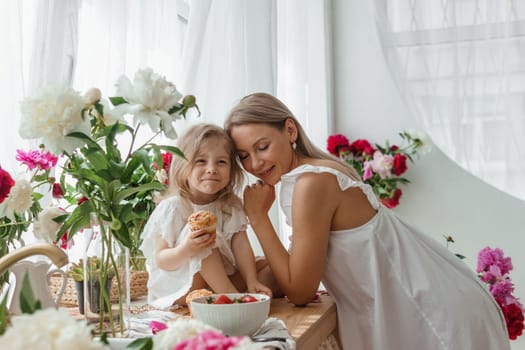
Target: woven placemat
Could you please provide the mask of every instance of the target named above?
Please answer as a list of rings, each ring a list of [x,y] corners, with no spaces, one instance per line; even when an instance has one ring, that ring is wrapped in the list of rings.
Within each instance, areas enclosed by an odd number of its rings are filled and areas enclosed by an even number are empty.
[[[130,274],[130,294],[131,300],[136,300],[147,295],[147,284],[149,276],[148,272],[144,271],[132,271]],[[77,292],[74,279],[68,276],[66,287],[60,301],[60,305],[65,307],[78,306]],[[49,288],[54,298],[55,298],[63,282],[62,278],[59,274],[51,275]],[[115,277],[112,282],[110,293],[110,298],[112,302],[118,301],[119,292],[118,291],[117,281]]]

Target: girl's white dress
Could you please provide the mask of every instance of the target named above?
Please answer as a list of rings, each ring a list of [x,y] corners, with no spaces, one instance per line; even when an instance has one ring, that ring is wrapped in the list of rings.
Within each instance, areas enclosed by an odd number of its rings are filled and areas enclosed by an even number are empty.
[[[354,181],[344,174],[332,168],[302,165],[282,177],[280,197],[280,203],[289,224],[292,218],[291,203],[295,181],[301,174],[309,172],[334,174],[342,191],[352,187],[360,187],[377,213],[369,222],[357,228],[330,232],[329,243],[322,281],[337,305],[339,334],[345,350],[510,350],[505,322],[500,309],[484,285],[469,267],[440,244],[405,222],[392,211],[380,204],[371,187],[363,183]]]
[[[155,241],[159,236],[168,242],[169,247],[173,247],[181,243],[187,236],[190,230],[187,224],[187,219],[191,213],[200,210],[208,210],[214,212],[217,216],[217,234],[215,247],[219,248],[222,255],[226,273],[231,276],[236,270],[235,258],[231,249],[231,239],[235,233],[246,230],[247,222],[246,216],[240,206],[224,206],[218,201],[203,205],[196,205],[178,196],[174,196],[161,201],[151,215],[143,231],[143,242],[140,248],[146,257],[149,275],[148,286],[148,304],[158,308],[169,308],[174,301],[187,293],[191,286],[193,277],[201,268],[201,261],[211,253],[211,248],[193,257],[186,263],[175,270],[162,270],[155,264]]]

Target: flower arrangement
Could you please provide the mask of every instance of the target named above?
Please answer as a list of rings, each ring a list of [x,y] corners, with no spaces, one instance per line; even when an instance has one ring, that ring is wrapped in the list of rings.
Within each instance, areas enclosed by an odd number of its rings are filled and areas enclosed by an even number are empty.
[[[106,99],[98,89],[92,88],[82,96],[76,91],[66,86],[55,86],[47,87],[21,102],[22,117],[19,133],[25,139],[37,139],[50,151],[60,156],[61,163],[57,179],[47,180],[51,185],[50,190],[63,206],[46,209],[36,208],[31,217],[26,217],[28,223],[37,219],[34,226],[41,235],[55,242],[66,234],[69,240],[85,228],[94,224],[93,217],[100,232],[96,235],[102,244],[100,281],[104,281],[111,272],[116,276],[118,288],[122,291],[122,282],[117,269],[118,260],[114,254],[116,245],[132,254],[139,254],[142,228],[155,206],[154,195],[165,188],[167,161],[173,155],[185,157],[178,148],[170,145],[158,145],[152,141],[161,134],[176,140],[175,121],[185,117],[190,108],[198,109],[194,96],[183,96],[174,85],[148,67],[137,71],[132,81],[124,75],[117,82],[117,96]],[[109,317],[109,323],[114,337],[113,314],[100,311],[101,330],[105,317]],[[151,132],[145,142],[139,142],[143,126],[148,126]],[[110,305],[109,296],[103,290],[101,304]],[[122,317],[122,297],[119,292],[120,324],[124,324]],[[0,181],[10,183],[10,179],[0,174]],[[19,232],[28,229],[21,226]]]
[[[161,322],[151,321],[150,326],[153,336],[149,337],[140,338],[131,343],[128,347],[138,350],[144,350],[148,349],[157,350],[166,350],[164,349],[177,350],[208,349],[219,350],[250,350],[261,349],[261,347],[251,341],[249,337],[243,336],[226,336],[220,331],[196,319],[179,318],[166,324]]]
[[[40,202],[45,193],[52,190],[55,178],[50,175],[57,163],[58,157],[46,150],[42,145],[39,149],[27,151],[17,149],[16,158],[25,169],[25,171],[13,177],[7,170],[0,168],[0,256],[5,255],[19,243],[23,232],[27,231],[30,224],[35,222],[34,229],[34,233],[37,238],[43,238],[47,236],[42,223],[49,211],[40,214],[41,221],[34,222],[42,211],[42,206]],[[5,283],[7,276],[0,276],[0,287]]]
[[[358,139],[350,143],[347,137],[341,134],[335,134],[328,137],[327,142],[327,149],[329,153],[344,160],[353,167],[359,174],[364,182],[370,185],[383,204],[389,208],[393,208],[397,206],[402,195],[402,190],[398,187],[400,183],[406,185],[411,181],[401,176],[407,171],[407,160],[413,161],[413,157],[417,155],[427,153],[431,147],[430,141],[426,134],[415,130],[403,131],[398,135],[402,138],[403,144],[399,146],[395,144],[390,144],[387,140],[384,146],[377,144],[372,145],[367,139]]]
[[[489,247],[484,247],[478,254],[477,268],[476,270],[479,275],[480,279],[488,285],[489,290],[500,307],[505,318],[509,337],[512,341],[522,335],[524,327],[524,313],[525,309],[518,299],[513,294],[514,290],[514,286],[510,278],[509,274],[513,267],[512,262],[510,257],[505,257],[503,251],[499,248],[493,249]]]

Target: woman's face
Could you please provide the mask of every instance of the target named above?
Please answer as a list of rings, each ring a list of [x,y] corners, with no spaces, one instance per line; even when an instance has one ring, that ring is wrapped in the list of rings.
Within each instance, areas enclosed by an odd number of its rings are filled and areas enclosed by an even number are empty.
[[[291,145],[293,138],[286,130],[279,130],[265,124],[246,124],[235,126],[231,129],[231,136],[235,144],[240,161],[245,170],[262,180],[268,184],[274,185],[279,182],[282,175],[290,171],[292,167],[293,154]]]

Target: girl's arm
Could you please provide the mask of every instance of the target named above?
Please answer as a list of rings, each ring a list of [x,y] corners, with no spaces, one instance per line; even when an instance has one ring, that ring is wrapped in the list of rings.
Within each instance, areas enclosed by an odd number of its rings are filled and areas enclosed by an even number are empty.
[[[254,292],[263,293],[271,296],[272,294],[270,289],[259,282],[257,276],[256,266],[254,253],[248,238],[246,231],[241,231],[234,234],[231,241],[231,245],[237,267],[246,282],[247,288],[249,292]]]
[[[281,289],[291,302],[297,305],[302,305],[310,302],[318,289],[324,267],[332,218],[336,210],[341,193],[335,177],[329,174],[314,174],[307,173],[298,178],[294,187],[292,203],[292,221],[293,239],[290,254],[282,245],[268,215],[268,211],[275,198],[274,187],[260,182],[245,189],[244,198],[245,209],[251,225],[255,232],[274,275]]]
[[[156,259],[156,263],[159,268],[165,270],[175,270],[181,266],[193,256],[205,249],[212,247],[215,242],[215,234],[211,234],[207,233],[203,230],[189,232],[188,236],[184,242],[174,247],[169,247],[168,243],[163,238],[159,237],[157,238],[155,243]]]

